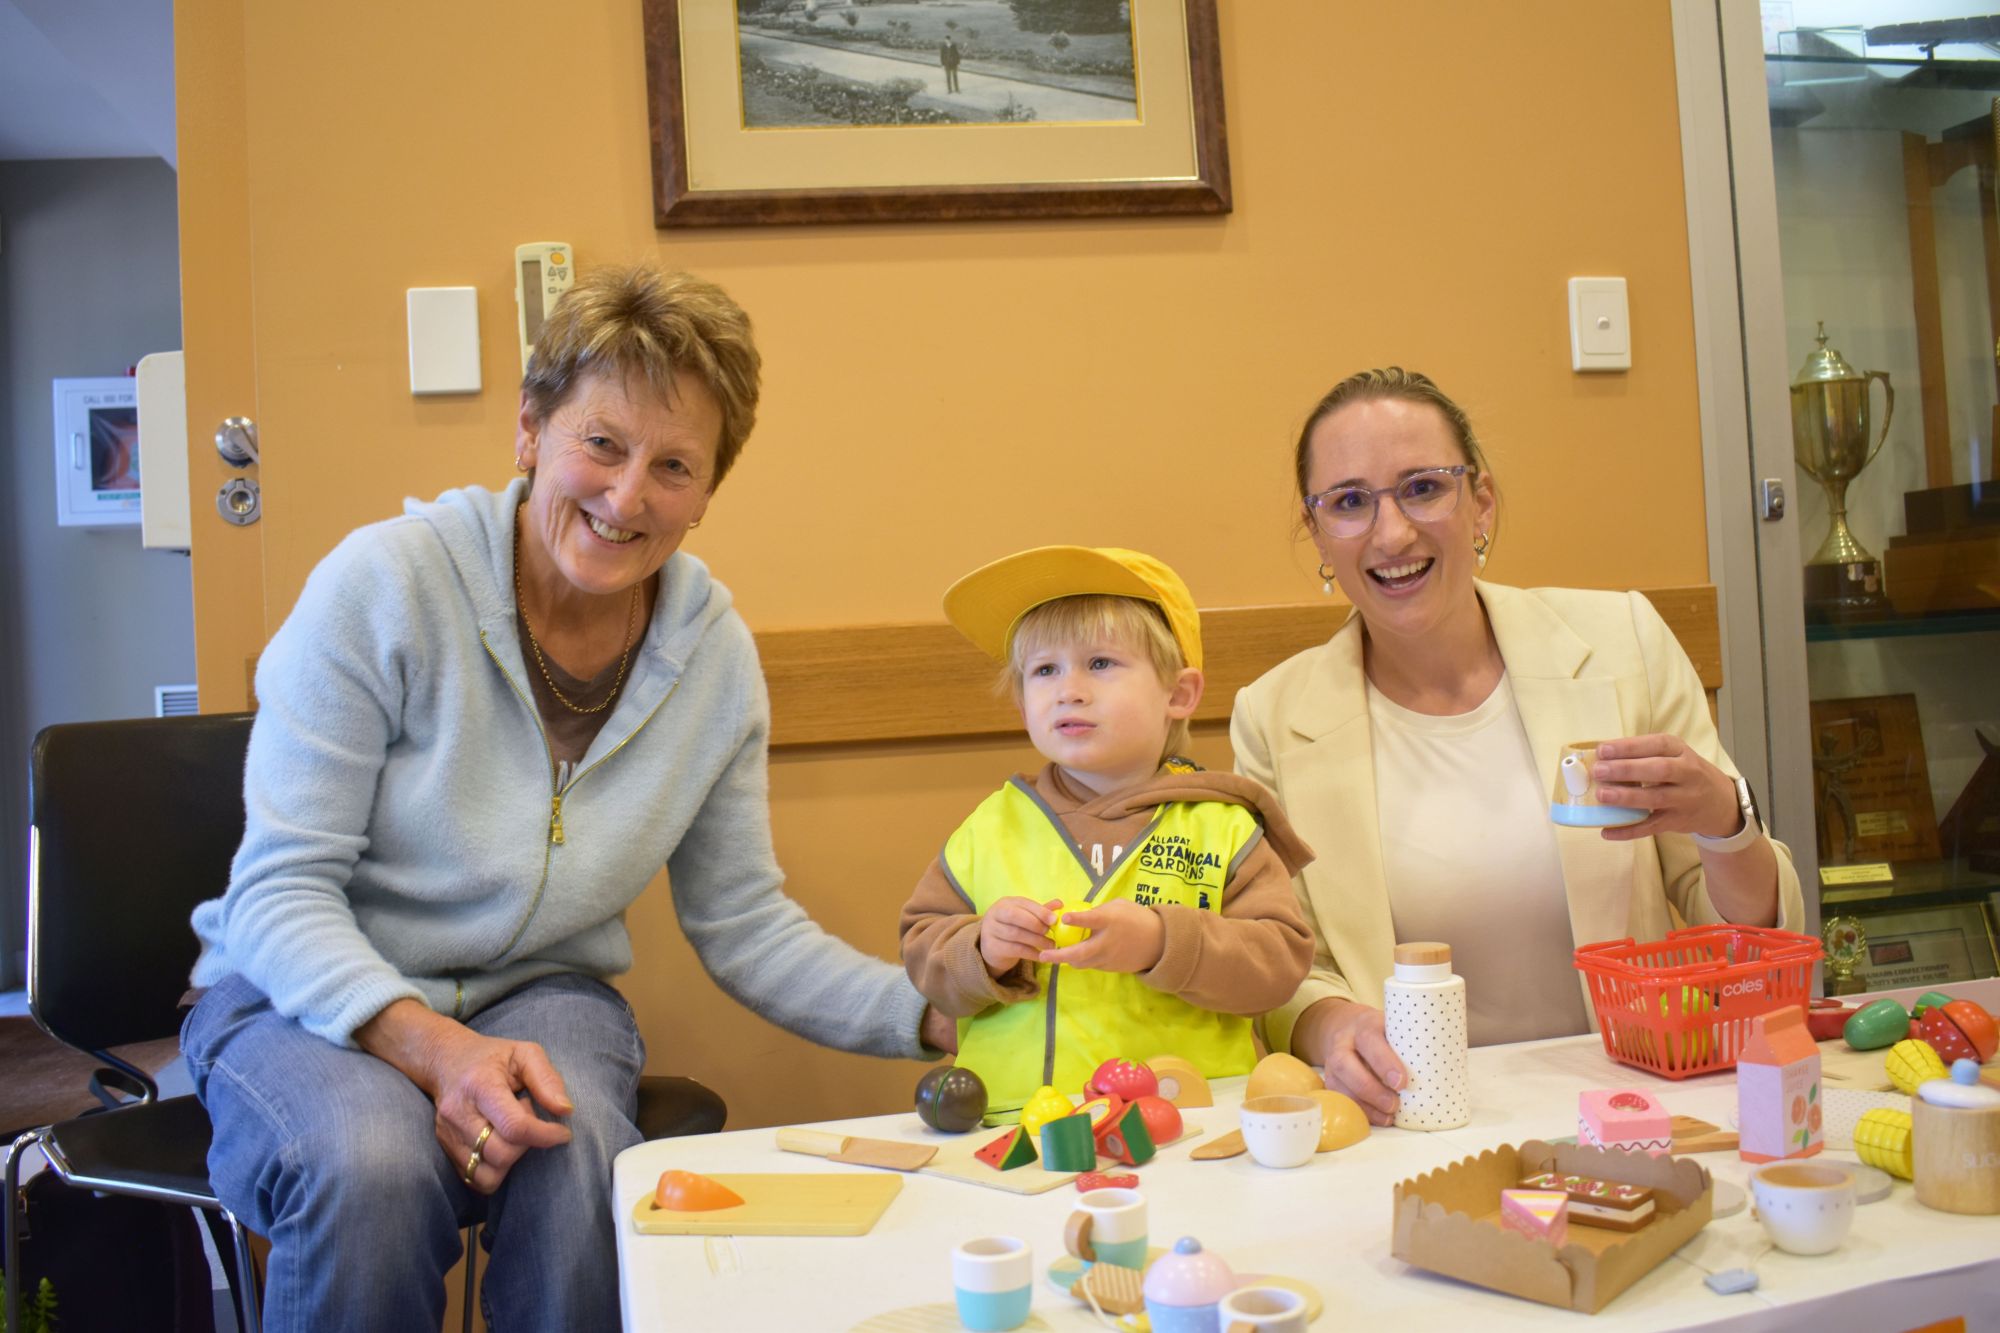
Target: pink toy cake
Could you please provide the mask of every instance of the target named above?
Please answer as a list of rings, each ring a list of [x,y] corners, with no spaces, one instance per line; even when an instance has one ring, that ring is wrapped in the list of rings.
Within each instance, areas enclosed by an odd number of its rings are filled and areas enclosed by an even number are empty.
[[[1671,1154],[1672,1146],[1671,1116],[1652,1094],[1633,1089],[1585,1091],[1580,1095],[1578,1142],[1582,1145],[1662,1156]]]
[[[1523,1189],[1504,1189],[1502,1193],[1500,1221],[1503,1227],[1533,1240],[1545,1240],[1558,1249],[1567,1242],[1568,1194],[1561,1190]]]

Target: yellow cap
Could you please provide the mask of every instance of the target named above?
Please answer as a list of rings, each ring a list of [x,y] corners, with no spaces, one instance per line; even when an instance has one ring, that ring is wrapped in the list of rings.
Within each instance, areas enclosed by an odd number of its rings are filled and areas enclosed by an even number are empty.
[[[1119,548],[1047,546],[1018,553],[988,564],[958,580],[944,595],[944,611],[949,621],[983,651],[998,661],[1006,661],[1013,631],[1022,617],[1036,606],[1064,597],[1084,595],[1115,595],[1147,601],[1160,607],[1189,667],[1202,668],[1199,614],[1184,582],[1165,564],[1140,552]]]

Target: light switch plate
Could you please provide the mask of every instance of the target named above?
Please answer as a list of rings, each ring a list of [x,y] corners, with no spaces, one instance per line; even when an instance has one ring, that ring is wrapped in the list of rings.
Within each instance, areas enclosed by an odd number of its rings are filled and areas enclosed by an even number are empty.
[[[1631,331],[1625,279],[1621,277],[1582,277],[1568,280],[1572,361],[1573,369],[1581,372],[1626,370],[1631,366]]]
[[[476,287],[408,288],[407,297],[411,392],[415,395],[479,392],[482,387]]]

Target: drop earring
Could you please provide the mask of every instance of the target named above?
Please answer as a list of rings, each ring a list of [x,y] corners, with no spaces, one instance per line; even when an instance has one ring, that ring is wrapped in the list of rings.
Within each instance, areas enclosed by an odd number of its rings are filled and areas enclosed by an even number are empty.
[[[1473,544],[1477,565],[1480,570],[1484,569],[1487,565],[1490,540],[1484,532],[1479,532],[1475,537]]]
[[[1331,596],[1334,591],[1337,580],[1336,572],[1329,569],[1324,562],[1320,562],[1316,570],[1323,580],[1322,587],[1323,595]]]

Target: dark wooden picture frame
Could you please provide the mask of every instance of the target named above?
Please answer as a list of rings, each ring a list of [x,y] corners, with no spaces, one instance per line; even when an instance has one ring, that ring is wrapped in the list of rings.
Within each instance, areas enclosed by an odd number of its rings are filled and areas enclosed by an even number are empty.
[[[693,189],[688,176],[689,125],[683,65],[682,10],[711,4],[734,12],[735,0],[642,0],[654,187],[655,225],[663,228],[814,223],[1040,218],[1066,216],[1220,215],[1232,210],[1221,77],[1216,0],[1171,0],[1182,9],[1187,40],[1188,97],[1193,119],[1193,174],[1186,177],[993,184],[742,189]],[[913,132],[951,134],[956,127],[924,127]],[[1063,133],[1064,125],[1035,126],[1035,133]]]

